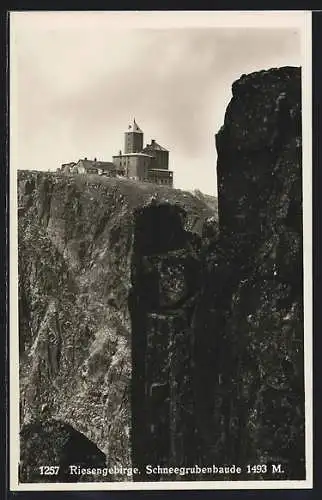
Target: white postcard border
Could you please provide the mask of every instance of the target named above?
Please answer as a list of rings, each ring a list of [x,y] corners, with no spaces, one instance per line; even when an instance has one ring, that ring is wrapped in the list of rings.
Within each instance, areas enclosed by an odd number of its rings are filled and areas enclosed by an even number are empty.
[[[57,16],[63,14],[69,16],[87,16],[89,22],[98,23],[103,19],[112,27],[121,22],[123,28],[153,29],[170,28],[183,29],[188,27],[205,28],[286,28],[294,27],[301,30],[302,48],[302,92],[303,156],[303,225],[304,293],[304,349],[305,367],[306,479],[302,481],[283,480],[271,481],[203,481],[136,482],[50,483],[19,483],[18,478],[19,448],[19,352],[18,329],[18,263],[17,212],[17,162],[16,153],[18,146],[15,132],[19,118],[19,112],[13,100],[16,90],[16,74],[17,70],[14,50],[15,26],[25,16],[41,16],[49,12],[10,12],[10,133],[10,184],[9,188],[10,202],[10,233],[9,237],[10,267],[10,277],[9,298],[10,302],[9,321],[10,335],[9,340],[10,358],[9,375],[10,399],[9,403],[10,417],[10,489],[14,491],[72,491],[159,490],[221,490],[270,489],[308,489],[313,487],[313,416],[312,323],[312,152],[312,25],[312,16],[310,11],[243,11],[239,12],[219,11],[148,11],[144,12],[98,11],[92,12],[52,11],[50,15]]]

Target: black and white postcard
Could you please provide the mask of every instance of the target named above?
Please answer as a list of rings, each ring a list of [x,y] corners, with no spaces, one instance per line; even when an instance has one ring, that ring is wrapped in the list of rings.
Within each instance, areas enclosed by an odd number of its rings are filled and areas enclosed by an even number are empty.
[[[312,488],[312,299],[311,162],[311,13],[307,11],[250,12],[188,11],[27,11],[10,13],[10,489],[15,491],[92,490],[139,490]]]

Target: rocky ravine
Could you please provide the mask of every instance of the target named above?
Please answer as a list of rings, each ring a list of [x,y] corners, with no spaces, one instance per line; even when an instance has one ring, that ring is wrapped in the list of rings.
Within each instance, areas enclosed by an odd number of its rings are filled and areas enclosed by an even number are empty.
[[[31,425],[39,420],[43,422],[53,419],[65,422],[94,442],[106,454],[108,466],[131,466],[131,328],[128,303],[131,286],[131,270],[136,209],[147,210],[152,206],[156,215],[151,221],[151,227],[157,236],[162,209],[180,213],[181,232],[201,237],[204,220],[214,215],[206,204],[189,193],[163,187],[95,176],[66,176],[53,173],[20,171],[18,176],[19,234],[19,288],[21,423]],[[151,233],[147,232],[142,236],[147,245],[156,245]],[[21,462],[28,463],[35,457],[24,454]],[[39,456],[44,445],[43,438],[39,437]],[[30,436],[30,431],[22,433],[22,439]],[[156,247],[156,252],[163,252],[162,248]]]
[[[305,478],[302,253],[301,77],[299,68],[286,67],[242,76],[232,87],[233,96],[226,113],[223,127],[216,136],[219,222],[204,197],[164,188],[157,189],[157,199],[150,199],[156,188],[126,181],[21,172],[19,180],[19,216],[20,330],[22,415],[23,422],[52,419],[61,420],[86,436],[80,438],[84,458],[94,452],[85,439],[91,439],[106,455],[108,464],[137,465],[143,472],[138,480],[237,479],[301,479]],[[145,464],[176,466],[236,464],[242,467],[241,475],[145,476]],[[255,473],[247,474],[248,465],[267,465]],[[281,466],[280,473],[273,474],[272,464]]]

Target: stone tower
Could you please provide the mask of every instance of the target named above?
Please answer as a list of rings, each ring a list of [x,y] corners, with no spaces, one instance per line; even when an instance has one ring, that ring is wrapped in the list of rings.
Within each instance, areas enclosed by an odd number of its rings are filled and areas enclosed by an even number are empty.
[[[139,127],[134,119],[132,126],[131,124],[130,124],[127,131],[125,133],[125,137],[124,152],[125,154],[134,153],[138,153],[142,151],[143,147],[143,133],[141,129]]]

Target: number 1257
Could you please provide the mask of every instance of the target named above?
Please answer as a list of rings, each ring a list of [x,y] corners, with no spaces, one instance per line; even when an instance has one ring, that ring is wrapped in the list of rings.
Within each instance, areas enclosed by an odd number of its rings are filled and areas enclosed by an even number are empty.
[[[41,466],[39,467],[40,475],[57,475],[59,471],[60,466]]]

